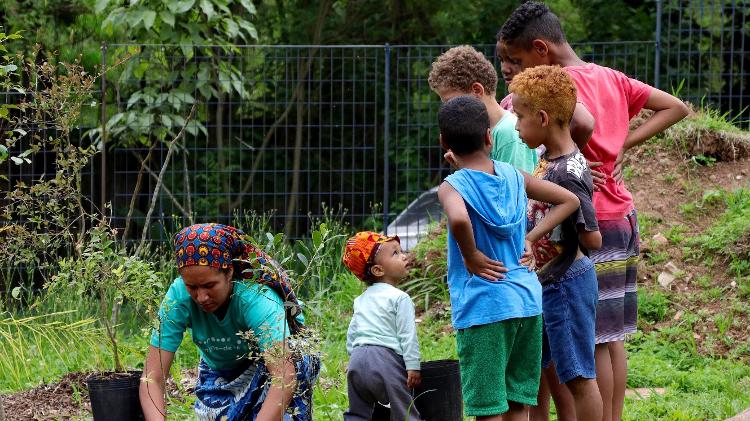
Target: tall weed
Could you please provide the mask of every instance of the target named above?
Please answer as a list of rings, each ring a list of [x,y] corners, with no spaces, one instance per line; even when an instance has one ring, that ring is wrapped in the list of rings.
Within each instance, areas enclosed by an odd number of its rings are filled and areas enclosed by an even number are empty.
[[[8,313],[0,315],[0,376],[0,391],[12,391],[34,386],[40,381],[49,376],[61,376],[70,371],[79,369],[80,356],[77,351],[96,348],[103,335],[100,329],[95,327],[96,319],[86,318],[72,322],[59,320],[75,312],[75,310],[34,316],[16,317]],[[76,344],[75,348],[70,346]]]

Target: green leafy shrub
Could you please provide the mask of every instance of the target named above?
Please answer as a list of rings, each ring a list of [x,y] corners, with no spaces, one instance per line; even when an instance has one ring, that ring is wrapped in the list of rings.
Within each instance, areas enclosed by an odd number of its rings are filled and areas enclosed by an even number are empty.
[[[644,288],[638,289],[638,312],[640,318],[650,323],[656,323],[663,320],[669,310],[670,302],[666,295],[657,291],[650,291]]]
[[[430,303],[439,302],[445,302],[449,301],[449,295],[446,277],[447,273],[447,228],[445,220],[431,224],[426,237],[417,244],[412,251],[414,258],[414,266],[411,271],[409,280],[403,283],[401,288],[409,294],[417,305],[426,310],[430,307]]]
[[[115,239],[115,232],[105,225],[91,228],[81,239],[80,246],[82,250],[79,256],[64,258],[60,261],[59,270],[45,286],[48,294],[60,293],[64,290],[72,290],[82,297],[93,294],[99,302],[99,320],[105,329],[111,346],[115,371],[120,372],[124,370],[119,354],[117,333],[122,305],[126,299],[145,308],[144,315],[150,320],[154,320],[165,287],[161,273],[157,272],[151,264],[136,256],[129,256],[124,248],[119,246]]]
[[[703,255],[714,255],[720,257],[722,263],[726,265],[730,273],[738,277],[750,275],[750,190],[744,189],[739,189],[724,196],[724,201],[726,209],[713,225],[702,234],[687,241],[688,245],[697,246]]]

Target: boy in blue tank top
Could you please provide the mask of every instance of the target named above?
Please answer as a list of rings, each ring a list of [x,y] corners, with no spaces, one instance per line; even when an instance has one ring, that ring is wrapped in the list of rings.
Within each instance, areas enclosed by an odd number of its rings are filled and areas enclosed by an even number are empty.
[[[492,140],[486,107],[474,96],[458,96],[443,103],[438,115],[441,146],[453,152],[457,171],[446,178],[439,188],[438,195],[448,217],[448,280],[451,302],[453,327],[457,330],[457,344],[466,414],[481,420],[522,419],[527,415],[528,405],[535,405],[539,382],[542,345],[542,290],[536,276],[525,264],[530,258],[531,245],[558,225],[579,207],[579,200],[574,194],[552,183],[534,178],[504,163],[491,160]],[[527,193],[532,199],[556,205],[527,235],[526,224]],[[464,260],[501,262],[494,269],[489,265],[479,273],[470,273]]]

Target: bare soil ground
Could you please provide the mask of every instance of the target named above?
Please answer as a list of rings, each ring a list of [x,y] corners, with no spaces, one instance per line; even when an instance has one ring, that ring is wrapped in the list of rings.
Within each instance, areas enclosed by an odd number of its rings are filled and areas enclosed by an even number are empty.
[[[704,232],[724,210],[722,205],[708,206],[695,213],[681,212],[681,205],[700,202],[705,192],[711,190],[722,190],[730,191],[740,188],[750,188],[750,160],[724,162],[720,161],[708,166],[699,165],[661,144],[652,144],[634,151],[626,160],[626,166],[631,168],[626,184],[633,195],[640,219],[649,218],[654,225],[650,229],[651,238],[642,234],[641,243],[642,266],[639,271],[639,284],[664,289],[657,282],[658,276],[671,261],[683,273],[669,286],[669,290],[680,293],[670,295],[674,308],[681,308],[669,315],[669,319],[652,327],[657,329],[679,320],[682,314],[687,311],[704,315],[694,326],[694,337],[701,353],[716,356],[727,356],[728,349],[725,341],[705,340],[717,335],[718,329],[713,320],[712,316],[726,311],[726,300],[709,299],[705,292],[709,287],[722,289],[724,298],[739,300],[737,288],[732,286],[732,278],[720,263],[709,269],[702,261],[684,259],[684,243],[669,241],[665,244],[657,242],[652,236],[657,233],[665,235],[674,227],[681,226],[681,237],[686,238]],[[723,334],[741,343],[750,337],[750,319],[747,312],[736,312],[735,321]],[[655,264],[647,257],[657,253],[669,256],[665,261]],[[710,285],[698,285],[695,281],[701,277],[710,277]]]
[[[90,405],[85,385],[85,380],[89,373],[70,373],[59,381],[39,386],[33,389],[1,397],[6,419],[8,421],[43,420],[69,420],[80,419],[90,414]]]

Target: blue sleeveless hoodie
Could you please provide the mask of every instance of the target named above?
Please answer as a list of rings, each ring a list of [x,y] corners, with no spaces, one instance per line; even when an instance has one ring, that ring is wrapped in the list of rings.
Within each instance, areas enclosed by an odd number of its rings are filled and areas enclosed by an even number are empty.
[[[470,218],[477,248],[491,259],[502,261],[509,271],[502,280],[490,281],[479,276],[468,274],[461,253],[450,229],[448,233],[448,283],[451,301],[453,327],[458,330],[508,319],[535,316],[542,313],[542,290],[536,275],[518,262],[523,253],[527,222],[526,217],[527,198],[522,174],[509,164],[494,161],[494,175],[470,169],[462,169],[444,178],[464,199]]]

